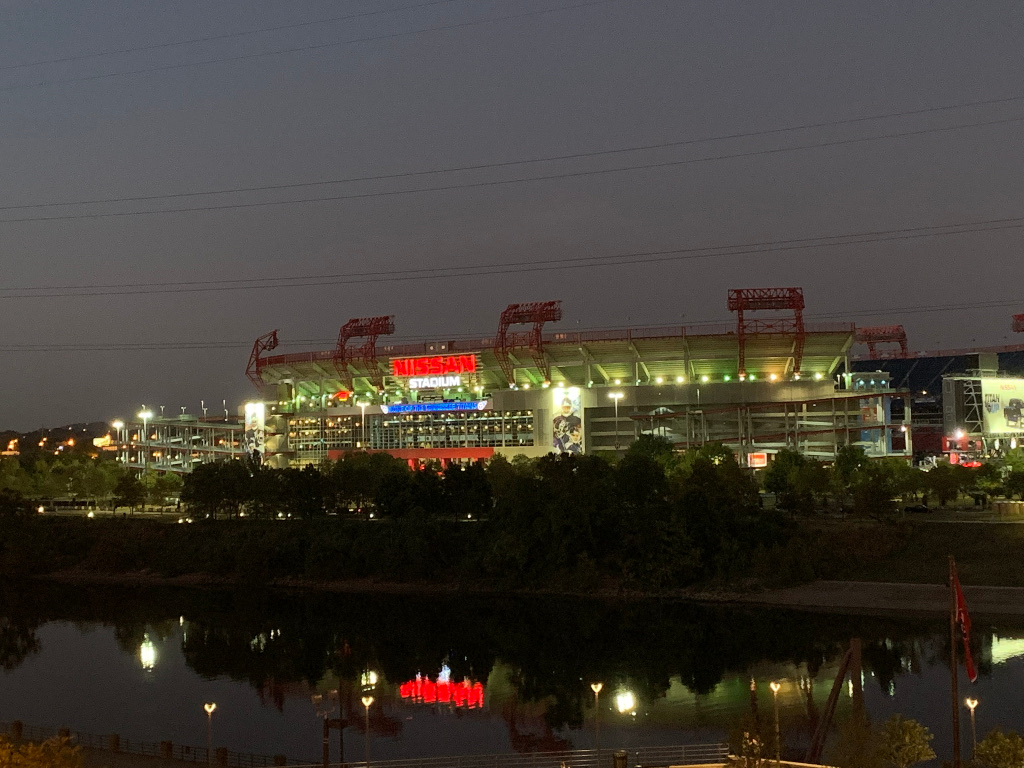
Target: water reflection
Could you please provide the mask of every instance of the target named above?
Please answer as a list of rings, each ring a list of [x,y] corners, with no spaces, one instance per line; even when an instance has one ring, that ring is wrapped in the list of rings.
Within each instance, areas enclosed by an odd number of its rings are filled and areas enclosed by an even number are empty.
[[[155,667],[157,658],[156,647],[149,637],[148,633],[144,633],[144,639],[140,646],[139,655],[141,665],[143,669],[149,671]]]
[[[599,718],[603,747],[722,739],[746,717],[772,718],[773,694],[767,683],[776,679],[784,741],[794,755],[807,747],[851,638],[862,638],[862,682],[879,717],[906,682],[909,691],[937,684],[948,650],[943,619],[844,617],[654,603],[630,604],[577,601],[356,596],[78,589],[34,586],[28,589],[0,588],[0,665],[13,674],[0,677],[2,687],[34,656],[63,655],[60,643],[87,643],[86,633],[103,626],[126,656],[165,691],[187,692],[203,681],[218,682],[218,729],[234,748],[317,758],[317,714],[310,697],[337,691],[338,708],[353,737],[346,746],[356,758],[371,737],[376,759],[451,752],[532,751],[594,746]],[[135,729],[127,736],[201,743],[207,734],[191,725],[139,719],[128,724],[80,722],[92,714],[73,709],[73,696],[55,724],[107,732],[121,728]],[[983,680],[992,677],[993,664],[1009,664],[1024,652],[1024,634],[1011,627],[988,629],[976,623],[975,650]],[[259,705],[278,713],[282,733],[301,733],[292,748],[274,746],[268,713],[238,712],[246,689]],[[47,648],[50,622],[73,622],[84,634],[77,640],[64,634]],[[0,719],[30,718],[25,697],[0,703]],[[99,678],[116,676],[115,662],[95,660]],[[848,708],[855,687],[850,683],[840,704],[840,718]],[[222,685],[231,680],[236,701],[229,703]],[[186,707],[202,714],[199,701]],[[941,735],[941,722],[927,723]],[[43,668],[31,665],[37,680]]]

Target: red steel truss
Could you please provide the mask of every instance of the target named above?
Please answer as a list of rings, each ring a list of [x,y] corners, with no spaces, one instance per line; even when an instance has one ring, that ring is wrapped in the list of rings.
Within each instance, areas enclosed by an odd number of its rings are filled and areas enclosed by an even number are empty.
[[[856,329],[855,342],[867,345],[870,358],[874,358],[876,354],[876,345],[883,343],[894,343],[899,345],[900,349],[899,357],[904,358],[908,356],[908,348],[906,331],[902,325],[862,327]]]
[[[550,368],[543,351],[543,338],[542,333],[545,322],[559,321],[562,317],[561,301],[548,301],[519,304],[510,304],[501,314],[498,331],[494,341],[493,351],[507,382],[511,385],[515,383],[514,368],[511,358],[512,351],[517,348],[528,348],[535,363],[542,375],[545,382],[550,381]],[[521,332],[509,332],[510,325],[533,325],[532,330]]]
[[[354,386],[352,374],[349,370],[349,363],[362,363],[368,371],[371,383],[379,390],[383,388],[383,374],[380,370],[377,356],[376,343],[379,336],[393,334],[395,330],[394,316],[380,316],[367,318],[352,318],[341,327],[336,348],[333,357],[334,366],[349,392],[353,391]],[[349,349],[349,340],[363,338],[365,343],[353,349]]]
[[[789,334],[794,336],[793,358],[794,362],[794,374],[800,374],[806,335],[802,314],[805,304],[801,287],[778,288],[730,289],[728,293],[728,310],[737,312],[738,370],[740,376],[745,378],[745,342],[748,334]],[[794,316],[765,319],[750,319],[745,317],[745,312],[791,311]]]
[[[1014,314],[1012,320],[1012,330],[1015,332],[1024,332],[1024,314]]]
[[[257,389],[261,388],[263,383],[261,371],[264,361],[260,358],[263,352],[275,349],[278,345],[278,331],[276,330],[259,337],[254,343],[246,370],[246,374],[249,379]]]

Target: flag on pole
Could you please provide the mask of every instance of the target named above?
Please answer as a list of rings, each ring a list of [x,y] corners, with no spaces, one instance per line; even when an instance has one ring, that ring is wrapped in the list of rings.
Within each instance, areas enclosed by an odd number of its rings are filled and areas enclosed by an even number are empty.
[[[971,620],[968,612],[964,594],[954,566],[953,579],[953,587],[955,592],[956,608],[955,620],[960,629],[962,637],[966,672],[971,683],[976,682],[978,674],[974,664],[969,645],[970,637]]]

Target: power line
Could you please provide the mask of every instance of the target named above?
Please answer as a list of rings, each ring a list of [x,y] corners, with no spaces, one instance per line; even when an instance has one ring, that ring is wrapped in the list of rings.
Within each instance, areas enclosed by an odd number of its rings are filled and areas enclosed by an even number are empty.
[[[910,240],[933,237],[1024,229],[1024,217],[1010,217],[978,221],[828,235],[717,246],[695,246],[614,254],[603,256],[586,256],[499,263],[373,271],[369,272],[242,279],[153,283],[129,283],[86,286],[46,286],[0,289],[0,299],[57,298],[248,291],[270,288],[277,289],[394,282],[415,280],[446,279],[571,269],[658,263],[795,251],[811,249]]]
[[[458,2],[463,0],[431,0],[411,5],[371,11],[262,28],[253,30],[219,34],[153,44],[45,59],[19,63],[0,65],[0,71],[8,71],[61,63],[75,62],[104,57],[179,47],[193,44],[233,39],[272,32],[283,31],[355,19],[419,9]]]
[[[638,164],[607,169],[596,169],[487,181],[459,183],[417,188],[316,197],[279,201],[266,201],[182,207],[136,211],[105,212],[21,217],[0,219],[0,224],[58,221],[85,220],[213,211],[238,210],[362,199],[385,198],[435,192],[497,187],[541,181],[562,180],[641,170],[649,170],[733,159],[740,159],[839,146],[846,146],[882,140],[906,138],[978,127],[988,127],[1023,122],[1024,114],[1007,118],[904,131],[874,136],[825,141],[788,147],[782,147],[688,159]]]
[[[510,167],[551,162],[581,159],[661,149],[677,148],[715,142],[767,136],[799,131],[841,126],[901,117],[917,116],[973,107],[998,105],[1024,100],[1024,95],[965,102],[917,109],[817,122],[791,126],[656,143],[522,159],[490,162],[421,170],[358,176],[303,182],[242,186],[186,192],[85,199],[74,201],[58,201],[30,204],[0,205],[0,211],[154,201],[250,192],[278,191],[372,181],[379,181]]]
[[[413,30],[352,38],[345,40],[223,57],[107,73],[21,84],[14,84],[0,87],[0,91],[17,91],[59,85],[98,81],[130,76],[143,75],[222,63],[230,63],[267,57],[329,49],[352,44],[382,41],[436,32],[453,31],[483,25],[608,4],[619,0],[589,0],[583,2],[551,8],[516,13],[476,20],[429,27]]]

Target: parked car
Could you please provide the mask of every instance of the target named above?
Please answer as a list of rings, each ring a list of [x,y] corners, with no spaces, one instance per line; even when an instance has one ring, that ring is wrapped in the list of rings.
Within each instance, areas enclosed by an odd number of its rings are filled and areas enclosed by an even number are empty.
[[[917,504],[904,507],[904,513],[928,513],[933,512],[931,508],[924,504]]]

